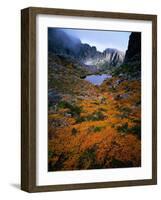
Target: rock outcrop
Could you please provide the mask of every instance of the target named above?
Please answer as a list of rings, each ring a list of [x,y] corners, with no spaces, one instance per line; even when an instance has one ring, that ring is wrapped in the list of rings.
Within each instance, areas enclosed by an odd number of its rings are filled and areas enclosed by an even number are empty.
[[[108,49],[104,50],[103,55],[104,55],[104,59],[108,61],[109,63],[109,65],[114,66],[119,66],[123,63],[125,54],[123,54],[125,53],[116,49],[106,48]]]
[[[137,65],[141,65],[141,33],[139,32],[132,32],[129,38],[129,41],[128,48],[125,55],[124,64],[131,64],[135,62],[137,62]]]
[[[116,76],[121,76],[125,78],[126,79],[133,80],[140,79],[141,77],[141,33],[139,32],[132,32],[129,38],[128,48],[125,54],[125,58],[122,64],[117,69],[113,71],[113,75]]]

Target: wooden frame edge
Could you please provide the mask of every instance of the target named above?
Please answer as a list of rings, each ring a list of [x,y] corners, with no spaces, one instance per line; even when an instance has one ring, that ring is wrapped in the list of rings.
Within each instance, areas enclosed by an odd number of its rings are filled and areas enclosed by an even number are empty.
[[[35,164],[36,156],[36,125],[35,127],[36,121],[36,39],[36,18],[31,12],[30,7],[25,9],[21,10],[21,189],[28,192],[32,191],[36,184],[36,162]]]
[[[24,9],[21,13],[21,189],[25,191],[29,191],[29,151],[28,153],[29,145],[29,140],[28,136],[29,130],[29,112],[28,107],[29,107],[28,103],[29,93],[29,68],[28,70],[29,62],[29,43],[28,45],[29,39],[29,13],[28,9]]]
[[[155,184],[157,184],[157,15],[154,15],[152,21],[152,135],[153,133],[152,142],[152,179],[153,179]]]
[[[124,187],[142,186],[156,185],[156,181],[155,183],[154,179],[149,179],[145,180],[141,180],[121,181],[108,182],[90,183],[73,184],[61,185],[50,185],[40,186],[36,186],[32,188],[28,191],[26,191],[30,193],[45,192],[50,192],[61,191],[76,190],[99,189],[107,188]]]

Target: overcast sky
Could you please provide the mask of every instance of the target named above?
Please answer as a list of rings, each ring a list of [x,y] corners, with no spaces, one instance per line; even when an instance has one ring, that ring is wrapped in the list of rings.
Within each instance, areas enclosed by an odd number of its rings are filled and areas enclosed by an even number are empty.
[[[74,29],[62,29],[68,34],[78,38],[83,42],[81,43],[87,43],[91,45],[92,46],[96,46],[97,48],[97,50],[102,51],[106,49],[107,48],[115,48],[117,49],[125,52],[126,51],[128,46],[129,36],[131,33],[131,32],[113,31],[100,31],[92,30]]]

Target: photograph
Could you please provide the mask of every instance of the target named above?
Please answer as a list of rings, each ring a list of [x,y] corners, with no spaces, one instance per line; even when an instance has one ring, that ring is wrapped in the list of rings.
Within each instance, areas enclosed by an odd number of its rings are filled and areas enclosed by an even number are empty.
[[[141,167],[141,147],[142,143],[141,136],[141,32],[138,32],[106,30],[82,29],[58,27],[48,27],[47,35],[48,39],[48,74],[48,164],[48,172],[63,171],[82,170],[121,168],[126,168]]]

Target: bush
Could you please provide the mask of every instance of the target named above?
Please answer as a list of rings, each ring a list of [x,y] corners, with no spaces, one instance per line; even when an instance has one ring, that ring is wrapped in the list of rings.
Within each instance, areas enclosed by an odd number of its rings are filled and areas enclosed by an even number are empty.
[[[99,126],[94,126],[96,127],[93,126],[88,129],[91,131],[95,132],[99,132],[105,127]]]
[[[127,122],[122,125],[117,127],[117,129],[119,132],[126,133],[128,132],[128,123]]]
[[[49,150],[48,153],[48,158],[52,158],[54,156],[54,152],[53,152]]]
[[[78,132],[76,128],[72,128],[72,135],[74,135],[74,137],[77,133]]]
[[[127,107],[120,107],[119,110],[121,112],[127,113],[128,114],[132,112],[131,108]]]
[[[139,139],[141,139],[141,126],[140,125],[136,125],[132,127],[129,129],[129,132],[134,134],[138,136]]]
[[[82,107],[75,105],[70,104],[70,103],[65,101],[61,101],[58,105],[58,108],[67,108],[71,111],[68,112],[73,116],[71,117],[78,116],[79,116],[82,111]]]
[[[120,117],[121,115],[122,117],[123,118],[127,118],[129,115],[130,114],[132,113],[132,109],[128,107],[119,107],[118,109],[121,113]]]
[[[62,170],[64,166],[64,162],[68,159],[68,155],[66,155],[63,153],[62,152],[59,156],[58,160],[55,162],[51,160],[49,160],[48,165],[48,171],[58,171]]]
[[[137,135],[140,140],[141,138],[141,126],[139,125],[134,125],[134,126],[130,128],[128,127],[128,123],[126,123],[121,126],[117,127],[117,129],[119,132],[126,133],[131,133]]]
[[[87,149],[80,155],[79,160],[77,167],[79,169],[90,169],[94,168],[94,167],[96,163],[96,147],[94,144],[94,146],[88,149]]]
[[[103,120],[105,118],[104,114],[100,111],[96,111],[98,112],[95,112],[90,115],[83,117],[82,117],[79,115],[77,116],[76,123],[80,123],[86,121],[94,121]]]
[[[71,105],[69,103],[65,101],[62,101],[58,103],[58,108],[67,108]]]
[[[123,119],[124,118],[128,118],[131,113],[132,113],[132,109],[131,109],[127,107],[118,107],[118,109],[121,113],[116,115],[116,117]]]
[[[76,120],[76,123],[80,123],[86,121],[86,118],[84,117],[78,116]]]
[[[102,129],[102,127],[96,126],[98,127],[94,127],[93,131],[96,132],[100,132]]]
[[[94,121],[103,120],[105,118],[104,114],[100,111],[96,111],[98,112],[94,112],[92,115],[88,116],[88,120],[90,121]]]

